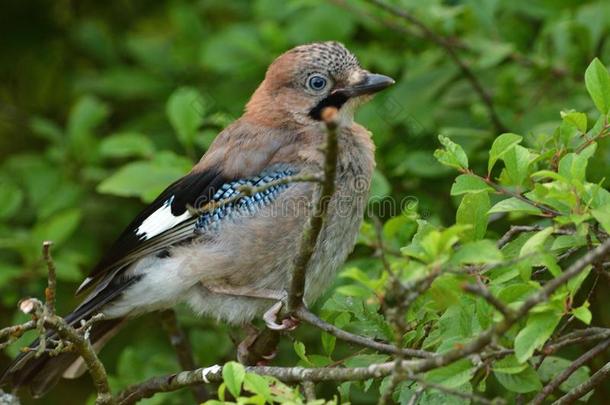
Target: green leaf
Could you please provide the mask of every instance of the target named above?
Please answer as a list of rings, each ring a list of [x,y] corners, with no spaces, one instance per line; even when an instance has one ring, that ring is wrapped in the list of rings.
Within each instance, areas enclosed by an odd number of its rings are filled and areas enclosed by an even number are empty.
[[[235,398],[239,397],[241,391],[241,387],[244,380],[246,374],[244,366],[236,362],[232,361],[225,364],[222,371],[223,380],[226,385],[228,390]]]
[[[518,302],[525,300],[528,296],[538,289],[531,283],[515,283],[507,286],[501,289],[497,294],[498,298],[503,302],[507,304]]]
[[[336,342],[336,337],[325,332],[322,332],[320,336],[321,337],[321,341],[324,352],[329,356],[331,356],[335,348]]]
[[[100,154],[105,157],[117,158],[134,157],[148,157],[152,156],[155,150],[154,146],[150,139],[141,133],[133,132],[126,132],[122,133],[116,133],[104,139],[101,143],[99,147]]]
[[[534,253],[540,252],[543,248],[545,242],[549,236],[553,233],[554,229],[552,227],[548,227],[536,233],[531,237],[527,241],[522,247],[520,253],[520,258]]]
[[[579,274],[568,281],[567,286],[569,292],[573,297],[578,291],[582,284],[588,276],[591,271],[593,267],[592,265],[587,265]]]
[[[607,69],[598,58],[595,58],[588,67],[585,72],[585,85],[594,103],[599,111],[604,115],[609,113],[610,107],[610,76]]]
[[[35,239],[35,242],[39,247],[43,241],[48,240],[52,241],[57,246],[61,245],[64,242],[72,235],[77,228],[81,218],[81,210],[77,208],[72,208],[53,215],[46,220],[36,225],[33,231],[33,235]]]
[[[592,156],[596,149],[597,145],[594,143],[578,154],[574,153],[568,153],[560,160],[558,170],[559,175],[571,180],[575,180],[580,182],[584,182],[586,177],[586,171],[589,157]]]
[[[571,365],[573,361],[554,356],[546,356],[538,369],[538,373],[542,381],[549,381],[566,369]],[[560,385],[560,389],[565,392],[567,392],[589,379],[590,371],[588,367],[582,366],[575,371],[569,378]]]
[[[572,309],[572,313],[576,318],[580,320],[584,323],[588,325],[591,323],[592,318],[592,314],[588,307],[589,307],[588,302],[586,302],[586,303],[579,307]]]
[[[455,143],[449,138],[440,134],[438,138],[444,149],[437,149],[434,153],[435,158],[441,163],[447,166],[459,169],[468,169],[468,158],[461,146]]]
[[[310,365],[312,364],[312,363],[306,354],[306,349],[304,343],[303,343],[299,341],[295,341],[293,345],[294,350],[297,355],[301,360]]]
[[[508,356],[498,361],[494,362],[492,367],[493,371],[497,373],[510,374],[516,374],[520,373],[524,370],[530,366],[526,363],[519,363],[514,355],[508,355]]]
[[[170,122],[177,133],[180,141],[185,147],[192,147],[199,128],[203,122],[205,114],[208,108],[203,97],[196,89],[189,87],[181,87],[173,92],[169,98],[166,107],[166,112]]]
[[[4,179],[0,178],[0,219],[8,218],[17,213],[21,207],[23,201],[24,195],[21,189],[11,182],[7,181]]]
[[[494,242],[490,240],[479,240],[471,242],[465,244],[459,248],[452,258],[452,262],[459,264],[487,264],[499,262],[503,260],[503,255]]]
[[[528,175],[530,163],[532,160],[532,154],[528,149],[519,145],[515,145],[503,154],[502,159],[505,164],[505,169],[504,173],[508,176],[510,184],[521,185]]]
[[[591,210],[591,213],[593,216],[599,223],[606,232],[610,233],[610,204],[606,204],[596,209]]]
[[[484,180],[476,176],[469,174],[464,174],[457,177],[454,182],[451,189],[451,195],[461,195],[467,193],[484,192],[493,191],[494,189],[485,183]]]
[[[494,141],[491,147],[489,154],[488,169],[488,173],[490,173],[498,159],[500,159],[509,151],[522,141],[523,138],[521,136],[511,133],[504,133],[497,137]]]
[[[471,361],[467,359],[461,359],[447,366],[430,371],[425,376],[426,381],[443,385],[448,388],[456,388],[461,386],[466,383],[471,379],[474,372],[474,367]]]
[[[273,402],[268,380],[264,377],[260,375],[253,373],[246,373],[244,380],[244,389],[255,394],[263,397],[267,402],[271,403]]]
[[[97,191],[101,193],[127,197],[139,197],[145,202],[150,202],[171,183],[185,174],[189,169],[190,163],[186,160],[175,157],[166,160],[162,155],[157,155],[153,161],[141,161],[130,163],[122,167],[115,173],[98,185]]]
[[[81,138],[91,135],[91,131],[102,122],[103,122],[109,113],[109,109],[107,105],[96,98],[91,96],[86,96],[79,99],[77,103],[71,109],[67,125],[68,135],[73,139]]]
[[[549,339],[562,316],[554,311],[547,311],[540,313],[531,313],[528,318],[526,325],[517,335],[514,343],[515,355],[518,361],[522,363],[528,360],[533,354],[535,350],[541,348],[544,343]]]
[[[381,363],[385,362],[389,360],[389,356],[380,354],[360,354],[349,358],[345,359],[345,366],[350,367],[366,367],[372,364]]]
[[[520,393],[526,393],[539,390],[543,387],[538,376],[531,366],[527,365],[527,367],[522,371],[516,374],[511,374],[498,372],[494,372],[494,375],[501,384],[507,389],[513,392]]]
[[[576,128],[581,132],[586,132],[587,128],[587,117],[585,113],[579,112],[569,111],[571,112],[566,112],[562,111],[561,116],[564,122],[574,126]]]
[[[526,202],[521,200],[514,197],[510,197],[495,204],[488,212],[489,214],[493,213],[510,212],[519,212],[531,214],[541,214],[540,210],[534,206]]]
[[[478,240],[484,237],[487,229],[488,219],[488,213],[490,205],[490,201],[487,193],[478,192],[465,194],[456,213],[456,223],[459,225],[468,225],[471,227],[462,232],[465,241]]]

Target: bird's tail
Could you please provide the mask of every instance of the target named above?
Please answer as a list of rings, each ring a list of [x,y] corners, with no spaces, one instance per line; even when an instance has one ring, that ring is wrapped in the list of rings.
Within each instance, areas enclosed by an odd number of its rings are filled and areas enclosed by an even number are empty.
[[[29,350],[23,352],[17,356],[13,362],[0,378],[0,386],[10,385],[15,389],[28,386],[32,395],[36,397],[42,396],[54,386],[62,376],[66,378],[75,378],[83,374],[86,368],[81,357],[71,351],[52,356],[47,352],[36,357],[36,349],[39,344],[39,338],[29,346]],[[99,321],[93,324],[89,336],[90,341],[97,352],[111,337],[115,335],[123,324],[124,318]],[[81,321],[72,314],[66,317],[66,321],[72,325],[76,325]],[[50,333],[47,337],[53,337]]]

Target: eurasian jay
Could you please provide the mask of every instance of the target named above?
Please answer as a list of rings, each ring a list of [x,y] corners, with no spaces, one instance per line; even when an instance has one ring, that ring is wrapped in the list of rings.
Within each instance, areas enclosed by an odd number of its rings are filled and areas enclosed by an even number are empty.
[[[327,215],[307,270],[304,300],[310,305],[330,285],[337,270],[353,248],[363,216],[374,166],[374,147],[369,131],[353,121],[354,110],[374,93],[394,83],[390,77],[371,73],[361,68],[356,57],[338,42],[323,42],[298,46],[281,55],[269,66],[264,79],[247,104],[244,114],[220,133],[201,159],[187,175],[173,183],[132,221],[78,289],[77,293],[88,291],[86,298],[65,320],[74,326],[100,312],[105,320],[94,324],[89,336],[96,348],[112,337],[127,318],[172,307],[181,302],[187,303],[196,313],[239,325],[259,317],[285,296],[290,284],[293,263],[314,198],[319,195],[319,185],[309,182],[277,184],[253,195],[245,195],[229,204],[220,204],[211,211],[200,213],[193,210],[238,195],[242,185],[261,186],[288,176],[323,172],[326,129],[320,115],[325,106],[338,108],[338,153],[335,191],[328,204]],[[44,355],[37,358],[29,351],[18,356],[0,380],[0,384],[9,383],[14,387],[29,386],[35,397],[44,394],[63,376],[75,376],[80,362],[74,353],[63,353],[55,357]]]

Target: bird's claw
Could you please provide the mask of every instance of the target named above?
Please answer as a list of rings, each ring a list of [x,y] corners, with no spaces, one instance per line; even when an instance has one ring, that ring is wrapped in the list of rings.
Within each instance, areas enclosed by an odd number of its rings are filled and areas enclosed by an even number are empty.
[[[267,327],[272,330],[281,331],[291,331],[296,329],[300,325],[300,320],[291,316],[286,317],[279,322],[278,321],[279,314],[282,308],[283,304],[281,301],[275,304],[268,310],[267,310],[263,316],[263,320],[264,320]]]

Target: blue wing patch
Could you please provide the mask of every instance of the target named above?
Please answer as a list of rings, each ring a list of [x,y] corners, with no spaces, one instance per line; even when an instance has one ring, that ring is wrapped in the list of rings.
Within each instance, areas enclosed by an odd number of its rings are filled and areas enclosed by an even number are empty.
[[[237,215],[242,215],[248,213],[253,214],[260,208],[270,203],[284,190],[288,188],[289,184],[276,184],[254,194],[241,197],[235,201],[219,206],[212,210],[201,215],[198,219],[195,226],[195,232],[201,233],[216,228],[219,224],[221,220]],[[212,197],[210,202],[218,203],[236,196],[240,193],[239,189],[243,186],[260,187],[280,179],[293,175],[295,172],[291,170],[277,170],[264,173],[260,176],[238,180],[222,185]]]

